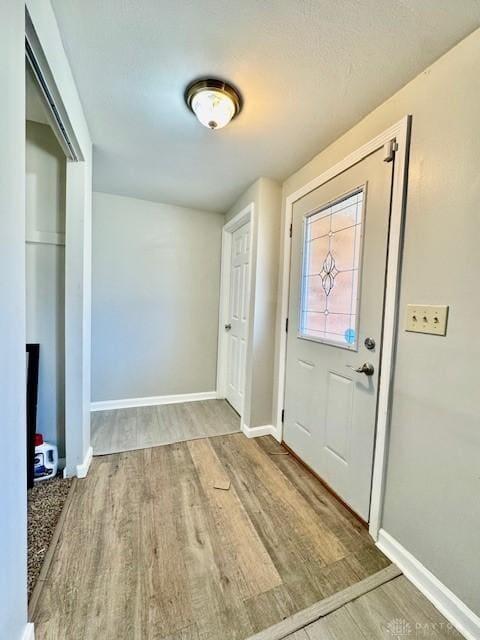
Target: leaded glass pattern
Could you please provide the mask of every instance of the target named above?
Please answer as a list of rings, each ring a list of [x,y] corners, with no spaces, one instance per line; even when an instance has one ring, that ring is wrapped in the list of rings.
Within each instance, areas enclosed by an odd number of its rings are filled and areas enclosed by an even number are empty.
[[[300,337],[336,345],[353,350],[357,349],[358,302],[361,261],[361,250],[364,198],[364,190],[360,189],[316,212],[305,217],[305,224],[300,321]]]

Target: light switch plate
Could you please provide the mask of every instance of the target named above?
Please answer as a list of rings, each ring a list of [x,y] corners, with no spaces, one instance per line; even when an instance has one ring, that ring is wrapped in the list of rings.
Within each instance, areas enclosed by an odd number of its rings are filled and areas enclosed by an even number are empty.
[[[407,304],[406,331],[446,336],[448,312],[449,308],[448,305],[435,305]]]

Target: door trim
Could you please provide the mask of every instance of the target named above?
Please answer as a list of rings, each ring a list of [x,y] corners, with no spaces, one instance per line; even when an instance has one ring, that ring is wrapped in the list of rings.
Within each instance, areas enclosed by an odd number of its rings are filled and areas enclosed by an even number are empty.
[[[36,2],[27,1],[25,9],[25,48],[26,60],[32,70],[49,108],[51,127],[66,157],[66,234],[42,234],[33,239],[54,244],[65,243],[65,435],[66,465],[64,473],[69,476],[75,476],[79,467],[88,457],[90,442],[90,391],[91,345],[90,325],[91,315],[91,237],[92,145],[80,101],[59,36],[53,13],[44,11]]]
[[[275,436],[280,442],[283,438],[282,414],[284,406],[286,379],[286,356],[287,334],[285,328],[288,315],[291,246],[290,229],[294,203],[300,199],[373,153],[384,147],[386,161],[392,157],[392,143],[396,143],[395,168],[393,177],[386,277],[384,300],[384,312],[382,336],[381,375],[379,383],[377,416],[370,506],[369,529],[370,535],[377,541],[381,525],[391,400],[391,393],[398,315],[399,280],[403,239],[404,215],[405,211],[409,145],[412,116],[408,115],[350,154],[342,160],[286,197],[283,237],[283,261],[281,265],[280,312],[279,321],[281,329],[277,340],[278,368],[278,384],[275,423]]]
[[[244,400],[241,412],[241,427],[243,432],[249,429],[250,400],[252,375],[252,344],[254,301],[254,285],[256,236],[255,223],[255,204],[251,202],[223,226],[222,235],[221,270],[217,362],[217,398],[224,399],[226,395],[228,356],[228,335],[223,328],[228,321],[231,266],[232,240],[233,233],[245,224],[250,222],[249,263],[248,304],[247,336],[246,341],[245,376]]]

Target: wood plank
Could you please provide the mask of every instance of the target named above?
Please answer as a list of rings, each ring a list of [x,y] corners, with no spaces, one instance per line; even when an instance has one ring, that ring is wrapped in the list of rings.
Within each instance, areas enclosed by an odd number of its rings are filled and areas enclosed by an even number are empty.
[[[287,618],[298,610],[297,607],[286,586],[282,585],[271,590],[253,597],[245,602],[247,613],[252,624],[252,632],[255,633],[275,624],[279,621]]]
[[[145,610],[141,623],[142,634],[146,637],[161,638],[192,625],[197,621],[192,602],[193,597],[189,582],[184,551],[188,535],[186,522],[183,516],[185,499],[190,504],[201,504],[199,489],[194,486],[187,496],[184,490],[185,484],[194,479],[192,462],[186,447],[175,445],[168,448],[153,448],[138,453],[143,457],[145,467],[149,470],[148,474],[143,474],[143,498],[139,507],[138,535],[141,553],[137,555],[137,564],[139,575],[139,593],[143,593],[146,599],[142,605]]]
[[[92,445],[96,456],[166,445],[189,440],[233,433],[240,431],[240,418],[224,400],[205,401],[123,409],[101,411],[92,413]]]
[[[234,471],[242,460],[250,477],[247,481],[262,500],[263,506],[273,508],[280,514],[284,523],[288,523],[292,531],[296,532],[295,541],[296,547],[304,562],[308,562],[313,558],[318,558],[327,564],[335,561],[346,556],[348,552],[335,535],[327,528],[323,526],[321,521],[310,507],[307,502],[287,477],[278,472],[278,468],[270,456],[260,448],[255,441],[252,447],[245,438],[240,436],[233,439],[221,454],[228,456],[230,470]],[[321,538],[322,544],[317,543]]]
[[[187,540],[183,553],[186,561],[186,571],[191,597],[192,606],[200,638],[223,638],[230,637],[234,640],[242,640],[254,632],[242,601],[238,596],[238,581],[230,574],[238,569],[231,561],[231,550],[223,549],[213,513],[209,510],[209,502],[192,461],[192,466],[195,471],[195,479],[184,483],[183,488],[185,495],[182,501],[183,516],[186,522]]]
[[[98,449],[101,450],[104,446],[102,441],[103,431],[103,423],[106,419],[105,412],[101,411],[91,413],[91,444],[94,450]]]
[[[96,594],[100,585],[96,578],[102,570],[110,571],[109,565],[114,556],[110,556],[111,544],[107,546],[98,544],[107,534],[112,518],[113,505],[109,505],[108,494],[109,478],[114,478],[123,489],[123,484],[120,478],[115,475],[116,464],[110,457],[99,460],[93,460],[92,467],[93,477],[78,482],[70,512],[76,516],[69,518],[60,538],[51,568],[35,612],[34,620],[36,636],[42,638],[65,637],[67,632],[71,637],[86,638],[94,638],[96,632],[101,632],[97,626],[100,611],[106,614],[102,626],[108,627],[108,613],[96,604]],[[95,614],[89,622],[88,633],[84,633],[82,620],[89,619],[93,610]],[[85,547],[87,541],[95,540],[96,544]],[[87,605],[86,592],[91,600],[91,607]],[[102,513],[102,519],[96,519],[97,513]]]
[[[231,433],[239,431],[240,425],[240,419],[238,415],[226,401],[201,401],[197,403],[190,403],[184,405],[193,424],[195,433],[201,433],[209,437]]]
[[[242,639],[251,634],[252,629],[245,610],[240,601],[235,599],[237,591],[235,582],[229,578],[222,555],[218,551],[211,538],[212,527],[203,508],[196,506],[190,506],[184,513],[187,524],[188,534],[188,544],[185,550],[187,573],[192,603],[200,638],[220,638],[229,637]]]
[[[156,445],[161,429],[157,414],[156,407],[153,406],[149,407],[142,407],[137,409],[137,444],[138,448],[151,447]]]
[[[274,563],[289,594],[295,604],[296,610],[303,609],[324,596],[318,588],[318,581],[313,581],[309,575],[305,556],[307,552],[304,548],[296,521],[285,517],[282,500],[277,502],[277,496],[265,486],[260,467],[254,468],[244,454],[242,436],[234,436],[223,438],[214,438],[212,444],[227,471],[236,490],[257,532]],[[322,540],[319,531],[315,543],[321,546]],[[310,556],[310,561],[317,556],[313,553]],[[256,446],[253,442],[248,446]]]
[[[114,426],[112,436],[112,444],[116,451],[129,451],[137,448],[137,411],[136,407],[131,409],[120,409],[116,411]]]
[[[288,640],[309,640],[308,636],[305,630],[301,630],[296,632],[289,636],[288,635]]]
[[[433,605],[404,575],[397,579],[383,586],[382,588],[385,594],[398,606],[399,614],[412,623],[423,635],[427,636],[442,638],[464,638],[445,618]]]
[[[365,594],[377,588],[381,585],[401,575],[400,571],[394,564],[358,583],[328,598],[324,599],[308,608],[293,615],[289,618],[271,627],[252,636],[249,640],[280,640],[338,609]]]
[[[156,407],[162,431],[165,430],[167,437],[167,441],[171,443],[185,441],[199,435],[195,428],[195,426],[190,414],[188,408],[185,404],[175,404],[171,405],[165,405]],[[206,427],[202,434],[205,435]]]
[[[237,585],[239,598],[246,599],[281,585],[281,578],[249,518],[233,486],[228,492],[215,490],[213,483],[230,484],[230,479],[211,445],[209,439],[191,441],[187,444],[213,515],[223,551],[225,549],[225,565],[230,567],[229,576]]]
[[[342,608],[336,611],[308,626],[304,629],[308,640],[371,640],[364,635],[344,606]]]
[[[110,411],[101,411],[93,413],[91,426],[92,432],[92,445],[94,452],[98,452],[101,454],[110,452],[116,450],[115,435],[115,426],[117,418],[117,410],[112,410]]]
[[[318,515],[323,523],[331,529],[349,552],[355,551],[367,545],[372,546],[372,540],[366,528],[347,510],[336,499],[305,466],[299,463],[293,455],[285,457],[275,457],[273,461],[279,469],[294,485],[311,507]],[[266,453],[287,451],[272,436],[258,438],[257,443]]]
[[[316,591],[321,594],[322,599],[330,596],[346,588],[375,573],[375,570],[370,571],[366,571],[362,577],[358,577],[357,573],[353,571],[349,556],[324,566],[313,560],[309,563],[305,563],[305,569],[311,582],[315,587]],[[315,602],[321,599],[317,597]]]
[[[192,625],[184,628],[179,631],[172,634],[161,639],[162,640],[201,640],[199,634],[198,629],[196,625]]]
[[[346,557],[346,561],[352,572],[354,572],[360,581],[373,574],[390,565],[391,561],[378,549],[374,546],[370,544],[361,547],[351,553]]]
[[[385,636],[410,635],[414,630],[414,626],[410,626],[410,622],[403,617],[404,611],[388,595],[383,588],[378,588],[362,598],[347,604],[346,608],[365,636],[374,640],[384,640]]]
[[[261,468],[264,484],[282,500],[282,507],[285,517],[289,517],[291,522],[302,531],[302,537],[305,541],[307,553],[305,560],[310,561],[312,554],[317,555],[327,564],[334,562],[346,556],[348,551],[331,529],[327,527],[311,508],[308,502],[298,490],[296,484],[292,483],[283,473],[279,474],[277,464],[279,458],[273,458],[267,454],[258,445],[249,449],[249,457],[254,468]],[[321,538],[322,544],[318,546],[317,539]]]

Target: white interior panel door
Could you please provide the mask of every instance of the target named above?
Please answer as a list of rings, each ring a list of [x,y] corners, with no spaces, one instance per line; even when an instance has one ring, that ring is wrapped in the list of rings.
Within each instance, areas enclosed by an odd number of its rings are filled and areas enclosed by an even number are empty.
[[[250,270],[250,223],[248,222],[232,233],[231,250],[231,268],[229,298],[229,319],[225,327],[228,334],[228,350],[227,381],[226,398],[239,414],[242,414],[245,385],[245,368],[247,341]]]
[[[379,374],[392,171],[393,163],[383,162],[383,151],[379,150],[345,172],[298,200],[293,207],[288,339],[287,352],[284,441],[365,521],[369,516]]]

